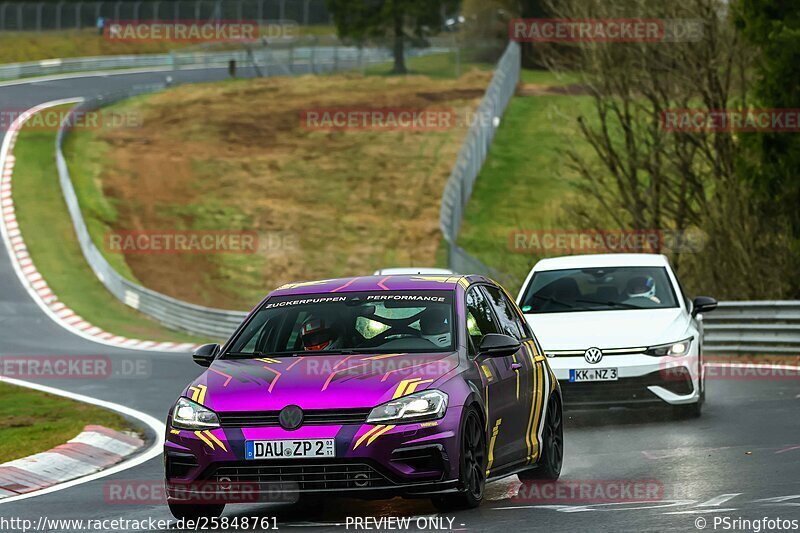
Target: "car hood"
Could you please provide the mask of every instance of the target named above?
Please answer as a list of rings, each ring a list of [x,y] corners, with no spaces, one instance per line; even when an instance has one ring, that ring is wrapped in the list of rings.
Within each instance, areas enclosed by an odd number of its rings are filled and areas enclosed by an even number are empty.
[[[233,360],[217,360],[193,383],[184,391],[184,395],[217,412],[278,410],[292,403],[306,409],[366,408],[378,405],[395,397],[426,389],[458,367],[457,352],[431,354],[325,355]]]
[[[689,320],[685,312],[679,308],[667,309],[625,310],[530,314],[525,315],[544,350],[584,350],[590,347],[605,349],[651,346],[680,340],[688,336]]]

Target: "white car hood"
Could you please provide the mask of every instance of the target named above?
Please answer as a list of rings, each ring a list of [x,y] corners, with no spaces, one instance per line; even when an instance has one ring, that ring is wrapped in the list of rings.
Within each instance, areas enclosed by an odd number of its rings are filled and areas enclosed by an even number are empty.
[[[688,314],[680,308],[669,309],[623,310],[530,314],[525,315],[544,350],[584,350],[590,347],[605,349],[639,347],[650,346],[678,341],[690,335],[690,322]]]

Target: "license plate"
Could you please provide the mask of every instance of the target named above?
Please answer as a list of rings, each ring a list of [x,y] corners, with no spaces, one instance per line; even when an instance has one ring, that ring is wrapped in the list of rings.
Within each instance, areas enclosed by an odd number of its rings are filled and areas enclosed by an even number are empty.
[[[302,440],[278,440],[246,441],[245,456],[247,460],[262,459],[280,459],[330,457],[335,457],[335,439],[306,439]]]
[[[618,372],[617,368],[595,368],[591,369],[570,369],[569,382],[586,382],[609,381],[618,381]]]

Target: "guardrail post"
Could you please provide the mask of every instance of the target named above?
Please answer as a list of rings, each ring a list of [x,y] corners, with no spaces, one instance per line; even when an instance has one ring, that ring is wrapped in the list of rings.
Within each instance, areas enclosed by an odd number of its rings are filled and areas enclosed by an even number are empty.
[[[37,32],[41,32],[42,28],[42,12],[44,5],[43,3],[39,3],[36,7],[36,30]]]

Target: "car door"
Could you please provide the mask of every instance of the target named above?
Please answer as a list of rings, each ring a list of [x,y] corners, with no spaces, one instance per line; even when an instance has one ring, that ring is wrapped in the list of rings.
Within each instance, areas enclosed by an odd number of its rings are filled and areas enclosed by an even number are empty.
[[[484,290],[496,316],[502,332],[520,341],[522,345],[519,351],[511,357],[511,369],[516,375],[515,399],[516,405],[513,416],[503,422],[507,430],[514,433],[515,437],[513,448],[508,453],[511,462],[528,460],[534,454],[535,442],[534,417],[543,392],[541,384],[543,380],[543,358],[537,357],[538,349],[526,323],[514,304],[503,290],[494,286],[483,286]]]
[[[517,386],[519,374],[516,370],[515,356],[489,357],[477,354],[482,337],[490,333],[503,333],[488,298],[480,286],[473,286],[467,291],[466,300],[468,333],[471,340],[470,350],[475,362],[479,369],[485,389],[487,409],[487,424],[489,444],[487,469],[490,473],[492,469],[506,464],[514,459],[518,438],[515,432],[515,419],[518,415]]]

